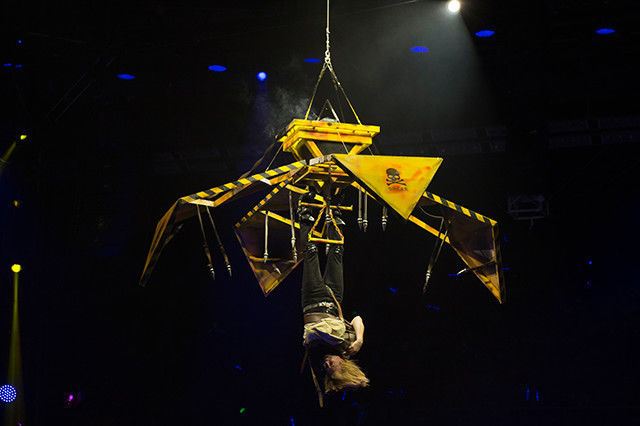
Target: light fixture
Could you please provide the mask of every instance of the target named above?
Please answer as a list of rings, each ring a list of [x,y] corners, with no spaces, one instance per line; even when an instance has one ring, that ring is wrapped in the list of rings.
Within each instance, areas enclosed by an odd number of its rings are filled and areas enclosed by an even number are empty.
[[[485,38],[493,36],[495,33],[495,31],[491,30],[482,30],[477,32],[474,34],[478,37]]]
[[[448,2],[448,5],[447,5],[450,12],[455,13],[459,11],[461,6],[459,1],[455,0],[452,0]]]
[[[16,398],[17,397],[17,393],[16,389],[12,386],[7,384],[0,387],[0,401],[7,403],[9,403],[13,402]]]
[[[265,72],[261,71],[256,76],[257,79],[262,82],[263,80],[264,82],[267,78],[267,74]]]
[[[227,68],[221,65],[211,65],[207,68],[210,70],[216,72],[223,72],[227,70]]]

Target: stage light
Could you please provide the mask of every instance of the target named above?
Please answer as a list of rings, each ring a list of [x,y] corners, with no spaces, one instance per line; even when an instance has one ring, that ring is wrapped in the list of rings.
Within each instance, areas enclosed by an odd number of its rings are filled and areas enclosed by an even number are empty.
[[[10,63],[6,63],[2,65],[5,67],[10,67],[13,65]]]
[[[241,413],[239,414],[243,414],[246,410],[246,408],[242,407],[244,408],[241,408],[239,412]]]
[[[482,30],[477,32],[474,34],[478,37],[485,38],[493,36],[496,33],[492,30]]]
[[[596,29],[596,33],[602,35],[606,35],[615,33],[615,31],[614,29],[606,28],[602,28],[597,30]]]
[[[12,386],[7,384],[0,387],[0,400],[6,403],[10,403],[14,401],[16,399],[17,395],[16,389]]]
[[[207,68],[210,70],[216,72],[223,72],[227,70],[227,68],[221,65],[211,65]]]
[[[308,58],[304,60],[305,62],[310,63],[320,63],[321,61],[320,59],[314,58]]]
[[[24,66],[21,64],[17,64],[16,63],[15,68],[21,68]]]
[[[21,265],[17,264],[13,264],[15,265],[12,265],[11,270],[15,273],[17,273],[21,271]]]
[[[263,80],[264,82],[267,78],[267,74],[265,72],[261,71],[256,76],[257,79],[262,82]]]
[[[450,12],[455,13],[459,11],[461,6],[459,1],[455,0],[452,0],[448,2],[448,8]]]
[[[136,77],[130,74],[118,74],[117,77],[124,80],[132,80]]]
[[[22,40],[17,40],[18,45],[19,44],[22,44]]]
[[[410,50],[416,53],[424,53],[429,51],[429,49],[427,47],[423,46],[413,46],[415,47],[411,47]]]
[[[28,137],[29,136],[25,134],[21,134],[19,137],[20,141],[23,141],[27,139]]]
[[[240,365],[236,365],[235,368],[240,371],[241,371],[243,370],[241,366]]]
[[[397,289],[396,289],[392,287],[387,288],[393,293],[397,293]]]

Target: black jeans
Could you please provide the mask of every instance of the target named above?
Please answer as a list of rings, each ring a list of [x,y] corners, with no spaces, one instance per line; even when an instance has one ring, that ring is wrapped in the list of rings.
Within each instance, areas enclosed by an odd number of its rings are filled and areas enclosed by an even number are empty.
[[[326,286],[331,288],[338,303],[342,304],[344,287],[343,278],[343,245],[331,245],[329,251],[327,258],[324,275],[321,274],[318,249],[325,244],[308,241],[308,236],[312,226],[308,224],[301,224],[301,236],[304,253],[304,259],[302,285],[302,307],[321,302],[335,302]],[[337,231],[330,225],[329,237],[333,239],[338,237]],[[311,311],[319,311],[315,309]]]

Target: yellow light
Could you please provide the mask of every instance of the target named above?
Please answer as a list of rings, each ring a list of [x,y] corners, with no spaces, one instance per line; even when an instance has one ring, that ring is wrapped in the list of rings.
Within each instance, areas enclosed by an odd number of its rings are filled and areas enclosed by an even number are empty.
[[[20,205],[20,201],[18,200],[14,200],[13,203],[14,207],[19,207]]]
[[[21,271],[21,265],[17,264],[13,264],[15,265],[12,265],[11,270],[16,273],[17,273]]]
[[[28,135],[24,134],[21,134],[19,137],[21,141],[23,141],[27,139]]]

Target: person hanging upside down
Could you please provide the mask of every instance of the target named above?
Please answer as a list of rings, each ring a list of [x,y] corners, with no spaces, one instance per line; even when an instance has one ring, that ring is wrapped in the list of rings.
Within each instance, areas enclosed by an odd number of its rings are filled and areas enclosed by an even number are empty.
[[[309,234],[315,221],[314,213],[309,207],[300,207],[298,211],[300,223],[301,240],[304,252],[302,287],[302,306],[304,322],[303,344],[306,349],[305,360],[309,359],[312,376],[318,393],[320,405],[322,406],[322,392],[319,386],[314,366],[319,364],[324,371],[324,393],[342,390],[351,390],[368,386],[370,381],[356,363],[351,359],[363,346],[364,324],[361,316],[356,316],[350,323],[343,319],[341,306],[344,288],[343,277],[343,245],[331,244],[327,257],[324,275],[321,275],[317,242],[309,240]],[[328,238],[337,240],[338,234],[334,225],[330,223]],[[313,201],[314,194],[310,192],[302,197],[301,201]],[[338,226],[344,225],[337,211],[334,215]]]

